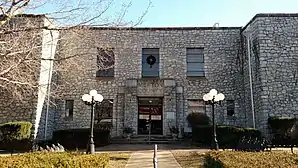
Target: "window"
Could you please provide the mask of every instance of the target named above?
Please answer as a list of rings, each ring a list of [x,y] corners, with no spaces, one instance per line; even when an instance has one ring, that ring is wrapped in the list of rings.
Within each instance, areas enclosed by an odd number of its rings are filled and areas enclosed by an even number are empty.
[[[202,100],[188,100],[188,113],[206,113],[206,109],[205,102]]]
[[[97,50],[98,54],[97,55],[97,65],[98,69],[96,73],[96,76],[99,77],[113,77],[114,75],[114,65],[115,61],[114,50],[113,48],[99,48],[98,46]]]
[[[192,77],[198,77],[205,76],[204,69],[204,52],[203,54],[204,49],[202,48],[187,48],[186,56],[187,58],[187,76]]]
[[[145,48],[143,49],[142,50],[142,77],[158,77],[159,75],[159,49],[157,48]]]
[[[95,114],[94,119],[95,117],[95,124],[98,125],[102,123],[112,123],[113,113],[113,100],[111,99],[104,99],[101,103],[97,104],[96,103],[95,110]]]
[[[225,101],[227,102],[227,115],[229,116],[233,116],[235,112],[235,104],[234,100],[229,100]]]
[[[72,119],[73,117],[73,112],[74,104],[74,100],[66,100],[65,105],[65,118]]]

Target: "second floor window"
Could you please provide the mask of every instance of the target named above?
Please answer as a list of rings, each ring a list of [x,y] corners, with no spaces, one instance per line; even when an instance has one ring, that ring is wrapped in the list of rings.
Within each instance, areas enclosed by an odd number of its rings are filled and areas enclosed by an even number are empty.
[[[159,75],[159,49],[157,48],[145,48],[143,49],[142,50],[142,77],[158,77]]]
[[[99,48],[98,46],[97,51],[97,65],[98,69],[96,73],[96,76],[99,77],[113,77],[114,75],[114,65],[115,61],[114,50],[113,48]]]
[[[186,54],[187,60],[187,76],[192,77],[200,77],[205,76],[204,67],[204,49],[202,48],[187,48]]]

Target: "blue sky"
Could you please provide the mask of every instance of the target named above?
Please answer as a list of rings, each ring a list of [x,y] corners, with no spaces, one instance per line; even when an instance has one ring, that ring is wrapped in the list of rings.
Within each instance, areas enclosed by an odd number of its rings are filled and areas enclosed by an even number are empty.
[[[138,26],[147,27],[156,27],[189,26],[213,26],[214,23],[218,22],[222,26],[244,26],[256,13],[298,13],[298,0],[151,0],[152,4],[144,18],[143,23]],[[144,12],[148,5],[148,0],[132,0],[132,5],[129,9],[127,14],[125,17],[126,20],[137,20],[143,11]],[[112,16],[119,11],[121,2],[127,2],[131,0],[115,0],[117,1],[111,9],[107,11],[106,16]],[[40,8],[38,12],[43,12],[52,10],[56,7],[48,3],[46,7]],[[79,0],[72,0],[77,1]]]

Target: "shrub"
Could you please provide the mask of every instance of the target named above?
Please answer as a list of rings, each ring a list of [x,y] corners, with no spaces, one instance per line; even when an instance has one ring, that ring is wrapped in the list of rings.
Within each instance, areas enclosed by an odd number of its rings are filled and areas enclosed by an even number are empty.
[[[1,167],[21,167],[32,168],[36,167],[51,168],[55,167],[56,168],[62,168],[66,167],[73,168],[79,168],[83,167],[94,168],[100,167],[101,168],[107,167],[109,160],[109,156],[106,154],[100,154],[90,155],[75,153],[69,153],[63,152],[59,153],[47,152],[36,152],[34,153],[29,153],[22,155],[18,155],[6,157],[0,157],[0,163]]]
[[[18,140],[29,139],[31,134],[30,135],[31,131],[32,124],[29,122],[8,122],[10,123],[5,123],[0,125],[0,129],[2,136],[4,140]]]
[[[202,125],[209,125],[210,120],[208,116],[206,114],[202,113],[189,113],[187,117],[187,120],[191,127],[194,127]]]
[[[11,152],[14,150],[29,150],[27,149],[31,148],[30,141],[31,130],[32,124],[29,122],[8,122],[10,123],[5,123],[0,125],[0,131],[2,135],[2,141],[1,148],[7,150],[11,150]]]
[[[84,149],[86,148],[90,138],[90,129],[70,129],[68,130],[64,130],[54,131],[53,136],[52,142],[54,143],[58,143],[65,147],[67,149]],[[94,129],[94,142],[97,147],[106,145],[110,143],[110,131],[108,130],[98,129]]]
[[[291,167],[297,167],[297,154],[292,154],[288,152],[239,152],[227,151],[223,151],[221,152],[210,152],[206,154],[205,160],[204,167],[209,168],[237,168],[241,167],[252,168],[267,168],[284,167],[282,168]]]
[[[242,137],[261,138],[261,132],[258,130],[251,128],[245,128],[233,126],[228,126],[220,125],[222,126],[217,126],[216,130],[217,134],[217,138],[220,148],[235,148]],[[192,133],[193,135],[193,141],[196,142],[201,143],[208,146],[211,145],[213,138],[213,131],[212,126],[198,126],[194,128]]]
[[[173,126],[171,127],[170,128],[170,132],[173,134],[179,134],[179,129],[177,127]]]
[[[297,135],[295,134],[297,130],[295,130],[296,126],[297,118],[287,117],[280,117],[276,116],[274,117],[269,117],[268,120],[268,124],[270,129],[273,136],[272,142],[275,144],[281,144],[281,145],[285,144],[289,144],[293,142],[292,139],[297,139]]]
[[[126,127],[123,129],[123,133],[126,134],[133,134],[134,131],[133,130],[131,127]]]

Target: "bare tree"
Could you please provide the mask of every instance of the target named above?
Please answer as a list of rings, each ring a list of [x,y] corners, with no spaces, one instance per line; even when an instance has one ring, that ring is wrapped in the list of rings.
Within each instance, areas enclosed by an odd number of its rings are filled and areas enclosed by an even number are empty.
[[[63,72],[67,71],[74,67],[79,68],[83,68],[79,60],[85,59],[82,55],[98,54],[99,61],[113,61],[114,55],[109,52],[109,48],[99,48],[90,44],[87,49],[86,46],[78,46],[76,42],[79,40],[84,40],[86,32],[89,32],[90,25],[95,26],[134,26],[139,25],[151,5],[149,0],[148,5],[136,20],[135,22],[125,20],[124,17],[132,4],[132,2],[122,4],[121,10],[116,13],[108,14],[113,7],[116,1],[112,0],[99,0],[95,1],[83,0],[78,0],[76,4],[69,0],[38,0],[34,1],[30,0],[0,0],[0,56],[0,93],[4,93],[14,99],[21,100],[27,97],[36,96],[38,88],[41,84],[39,80],[43,66],[43,61],[51,61],[47,64],[54,64],[55,68],[54,73]],[[49,52],[52,50],[44,51],[45,46],[52,45],[53,41],[56,41],[55,47],[59,47],[55,51],[55,57],[42,57],[43,52]],[[24,12],[33,12],[38,10],[49,4],[54,7],[54,11],[46,11],[37,15],[23,15]],[[107,69],[114,64],[104,64],[98,62],[98,69]],[[59,33],[58,37],[53,37],[53,33]],[[60,27],[54,26],[54,22]],[[45,38],[47,36],[52,38]]]

